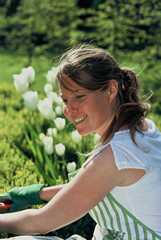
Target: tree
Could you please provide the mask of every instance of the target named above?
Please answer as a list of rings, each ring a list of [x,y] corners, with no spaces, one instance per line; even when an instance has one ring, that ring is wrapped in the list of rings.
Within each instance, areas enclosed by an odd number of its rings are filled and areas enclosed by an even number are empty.
[[[77,13],[76,0],[53,0],[43,0],[45,1],[37,0],[22,0],[19,5],[16,12],[8,16],[7,15],[7,10],[9,6],[7,4],[3,10],[3,18],[4,22],[1,28],[1,32],[5,33],[5,44],[7,44],[7,47],[16,50],[23,50],[27,54],[28,58],[28,64],[31,64],[31,59],[34,54],[39,54],[46,51],[57,52],[61,49],[67,47],[70,43],[70,37],[72,33],[76,28]]]
[[[90,32],[89,39],[95,39],[95,43],[100,46],[107,47],[111,53],[116,54],[114,53],[123,50],[127,50],[134,51],[141,50],[150,49],[150,53],[155,57],[161,57],[160,43],[161,35],[161,2],[154,0],[128,0],[124,1],[120,0],[107,0],[103,3],[98,5],[98,10],[93,10],[93,14],[86,20],[89,27],[94,30]]]

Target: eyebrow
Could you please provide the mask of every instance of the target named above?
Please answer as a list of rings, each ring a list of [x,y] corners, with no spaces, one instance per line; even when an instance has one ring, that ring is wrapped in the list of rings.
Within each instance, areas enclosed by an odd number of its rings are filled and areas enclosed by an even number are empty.
[[[83,91],[81,89],[77,89],[72,91],[71,92],[71,93],[75,93]]]
[[[79,92],[83,92],[83,90],[79,89],[74,90],[72,91],[71,89],[71,94],[73,94]],[[64,94],[59,95],[62,97],[63,95]]]

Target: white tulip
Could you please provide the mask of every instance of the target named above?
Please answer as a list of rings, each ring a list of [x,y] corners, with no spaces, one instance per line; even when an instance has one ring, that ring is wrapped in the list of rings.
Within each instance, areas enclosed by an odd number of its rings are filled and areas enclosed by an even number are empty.
[[[44,148],[47,154],[49,154],[49,155],[53,153],[54,151],[53,142],[53,138],[49,136],[45,136],[42,140],[43,144],[44,144]]]
[[[48,146],[53,145],[53,138],[50,136],[45,136],[42,140],[42,141],[44,145],[44,146]]]
[[[57,129],[55,128],[48,128],[47,131],[47,135],[52,137],[56,137],[57,133]]]
[[[24,67],[21,71],[22,74],[26,75],[27,80],[29,84],[33,82],[35,78],[35,72],[33,68],[34,67],[28,66],[30,67],[25,68]]]
[[[63,156],[65,152],[65,146],[62,144],[60,143],[55,145],[55,150],[58,156]]]
[[[47,82],[51,83],[53,86],[55,84],[55,80],[58,69],[54,67],[53,66],[52,70],[49,70],[46,75],[46,78]]]
[[[38,108],[40,112],[43,116],[45,118],[49,120],[53,120],[55,117],[55,112],[53,110],[52,100],[48,98],[43,99],[45,100],[40,100],[39,99]]]
[[[67,169],[68,173],[70,173],[76,170],[76,163],[74,162],[69,162],[67,165]]]
[[[39,136],[39,138],[42,142],[45,136],[45,134],[44,133],[40,133]]]
[[[53,88],[51,84],[49,83],[48,83],[44,85],[44,92],[47,94],[51,92],[52,92]]]
[[[35,91],[30,91],[28,92],[27,92],[22,95],[24,100],[24,103],[27,109],[32,111],[36,109],[38,102],[38,93]]]
[[[53,137],[56,137],[57,133],[57,129],[56,128],[52,128]]]
[[[53,154],[54,150],[53,145],[45,145],[44,148],[47,154],[49,155]]]
[[[96,133],[94,136],[94,140],[93,138],[94,144],[97,144],[99,141],[101,137],[99,137],[101,136]]]
[[[75,131],[72,131],[72,137],[73,141],[77,144],[82,140],[82,136],[79,134],[77,130],[73,130]]]
[[[54,104],[55,101],[56,103],[57,96],[58,98],[57,94],[58,93],[56,93],[52,91],[47,94],[48,98],[50,98]]]
[[[55,79],[53,75],[53,71],[51,70],[49,70],[46,75],[46,78],[47,82],[53,84],[55,81]]]
[[[61,106],[56,106],[55,111],[58,116],[62,115],[63,111]]]
[[[52,67],[52,70],[55,74],[55,78],[58,71],[59,67]]]
[[[54,121],[55,124],[58,130],[62,130],[65,126],[66,122],[64,118],[57,117]]]
[[[51,137],[52,137],[53,132],[52,134],[52,128],[48,128],[47,131],[47,135]]]
[[[29,83],[27,79],[25,74],[15,74],[13,75],[14,81],[14,85],[17,91],[21,92],[22,93],[23,93],[28,89],[29,85]]]
[[[57,105],[62,106],[62,102],[63,104],[62,99],[62,98],[58,96],[55,101]]]

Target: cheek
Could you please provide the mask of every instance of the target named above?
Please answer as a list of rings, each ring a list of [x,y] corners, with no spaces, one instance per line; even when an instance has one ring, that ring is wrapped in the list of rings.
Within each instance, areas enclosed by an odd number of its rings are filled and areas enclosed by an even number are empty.
[[[68,117],[67,114],[68,116],[67,112],[67,108],[64,104],[63,107],[63,114],[67,117]]]

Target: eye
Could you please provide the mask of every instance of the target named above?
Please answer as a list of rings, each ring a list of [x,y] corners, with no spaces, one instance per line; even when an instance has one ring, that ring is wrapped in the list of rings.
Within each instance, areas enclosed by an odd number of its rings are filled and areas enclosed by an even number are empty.
[[[76,96],[76,99],[80,99],[84,97],[86,95],[80,95]]]
[[[63,103],[66,104],[67,103],[67,99],[62,99]]]

